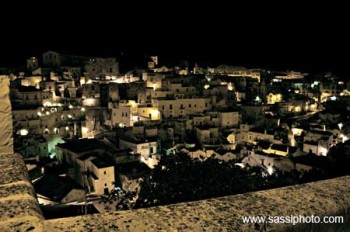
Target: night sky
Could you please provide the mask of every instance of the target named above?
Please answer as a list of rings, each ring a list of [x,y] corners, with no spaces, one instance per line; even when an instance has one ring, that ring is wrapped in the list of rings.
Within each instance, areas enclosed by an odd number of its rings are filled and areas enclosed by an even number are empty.
[[[350,50],[347,21],[349,21],[346,12],[342,12],[342,7],[334,8],[327,5],[314,8],[307,8],[303,6],[282,6],[280,10],[273,8],[267,10],[250,6],[210,5],[199,8],[179,3],[169,3],[165,5],[158,5],[162,11],[150,7],[142,6],[89,5],[85,4],[84,8],[63,4],[46,6],[46,11],[36,9],[33,14],[29,11],[17,12],[14,16],[20,18],[19,22],[13,22],[5,17],[15,17],[11,15],[1,15],[0,66],[12,64],[24,65],[27,57],[34,55],[39,56],[43,51],[51,50],[80,55],[105,56],[119,56],[123,54],[125,60],[136,63],[147,55],[158,54],[161,60],[178,60],[187,59],[191,61],[210,62],[217,64],[223,63],[234,65],[282,70],[290,69],[306,71],[330,71],[342,73],[347,73]]]

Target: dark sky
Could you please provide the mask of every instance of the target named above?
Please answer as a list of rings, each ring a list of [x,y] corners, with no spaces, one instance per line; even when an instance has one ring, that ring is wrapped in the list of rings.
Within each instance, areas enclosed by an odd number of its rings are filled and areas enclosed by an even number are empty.
[[[11,14],[1,16],[0,65],[17,64],[24,64],[27,57],[40,54],[46,50],[54,50],[84,55],[117,56],[123,52],[124,56],[139,58],[149,54],[159,54],[161,59],[189,59],[193,61],[206,61],[253,67],[280,69],[299,69],[307,71],[321,71],[346,72],[348,68],[350,50],[348,33],[350,20],[341,6],[333,7],[328,5],[307,7],[303,6],[266,6],[267,10],[259,6],[253,7],[249,4],[245,6],[235,6],[212,3],[206,6],[196,7],[184,3],[168,1],[166,5],[157,4],[157,10],[154,6],[138,5],[121,6],[115,5],[98,5],[85,2],[84,7],[60,3],[46,5],[32,11],[24,10]],[[16,17],[18,22],[12,21],[11,17]]]

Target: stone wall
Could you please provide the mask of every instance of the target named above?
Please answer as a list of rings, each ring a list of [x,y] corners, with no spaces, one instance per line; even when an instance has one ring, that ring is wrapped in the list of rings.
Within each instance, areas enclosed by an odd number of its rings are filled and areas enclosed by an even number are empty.
[[[273,224],[263,225],[243,224],[241,217],[252,215],[269,215],[273,216],[278,215],[317,215],[319,216],[341,214],[346,216],[346,212],[350,205],[350,176],[333,179],[269,190],[211,199],[150,208],[118,212],[106,214],[98,214],[59,219],[49,220],[45,222],[47,231],[308,231],[312,229],[314,231],[339,231],[337,229],[343,229],[342,232],[349,228],[349,224],[309,225],[301,225],[293,226],[286,224]]]
[[[34,190],[29,179],[27,170],[24,161],[20,155],[14,154],[13,147],[12,124],[11,105],[9,99],[9,79],[4,76],[0,76],[0,231],[43,231],[43,219],[41,211],[36,198]]]
[[[9,78],[6,76],[1,76],[0,74],[0,154],[13,154],[13,145],[12,126],[12,122],[11,105],[9,97]]]

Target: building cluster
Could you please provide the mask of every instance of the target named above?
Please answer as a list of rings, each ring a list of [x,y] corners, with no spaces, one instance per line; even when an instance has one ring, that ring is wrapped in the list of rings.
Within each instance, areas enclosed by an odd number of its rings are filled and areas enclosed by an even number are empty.
[[[328,112],[327,105],[332,104],[349,110],[349,85],[331,74],[324,75],[321,80],[308,78],[308,74],[294,71],[281,72],[224,65],[216,67],[206,67],[196,63],[192,68],[186,61],[175,64],[162,64],[156,55],[145,62],[145,68],[136,72],[120,73],[118,59],[75,56],[50,51],[43,53],[42,58],[32,57],[28,59],[26,69],[9,75],[10,81],[16,152],[20,153],[31,165],[31,170],[40,169],[41,175],[34,175],[33,181],[41,203],[51,204],[92,201],[91,196],[107,195],[119,188],[125,191],[138,191],[142,178],[149,174],[160,160],[184,152],[194,159],[204,160],[210,158],[226,161],[234,160],[242,167],[259,166],[271,172],[276,169],[287,171],[295,169],[304,171],[313,168],[311,163],[306,164],[301,157],[296,164],[290,157],[295,156],[302,157],[312,153],[319,156],[326,156],[331,147],[348,139],[345,129],[345,119],[340,115]],[[63,186],[54,193],[51,186]],[[319,120],[318,114],[323,114],[326,120]]]

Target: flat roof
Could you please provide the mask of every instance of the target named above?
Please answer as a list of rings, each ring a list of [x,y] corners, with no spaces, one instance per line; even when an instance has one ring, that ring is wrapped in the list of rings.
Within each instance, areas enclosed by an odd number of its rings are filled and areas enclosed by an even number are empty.
[[[97,167],[100,168],[104,168],[114,166],[114,163],[111,161],[105,158],[100,157],[96,158],[90,161]]]
[[[79,140],[74,140],[63,143],[62,143],[55,145],[60,148],[69,150],[75,153],[80,153],[88,151],[92,151],[99,148],[104,147],[104,144],[103,144],[99,141],[96,139],[77,139]]]

